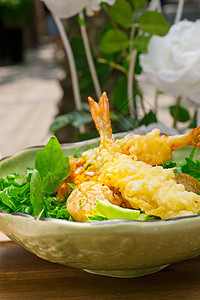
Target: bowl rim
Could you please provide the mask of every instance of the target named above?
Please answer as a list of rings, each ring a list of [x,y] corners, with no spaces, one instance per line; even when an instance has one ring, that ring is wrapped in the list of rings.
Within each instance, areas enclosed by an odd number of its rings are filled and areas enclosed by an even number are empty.
[[[77,224],[89,227],[93,226],[110,225],[122,224],[126,223],[137,224],[141,223],[142,224],[146,223],[145,224],[149,223],[154,224],[156,223],[163,224],[167,222],[176,222],[176,223],[183,220],[188,219],[200,218],[200,214],[198,215],[193,215],[183,216],[166,219],[147,220],[145,221],[140,220],[124,219],[115,219],[99,221],[85,222],[80,222],[70,221],[62,219],[50,218],[38,218],[25,213],[19,212],[9,213],[5,211],[0,209],[0,215],[4,214],[16,217],[22,217],[36,221],[47,222],[65,224],[69,224],[73,226],[78,226],[75,224]]]
[[[164,223],[172,221],[177,223],[179,221],[186,219],[190,219],[199,218],[200,214],[184,216],[182,216],[171,218],[165,219],[147,220],[145,221],[141,220],[123,219],[101,220],[103,221],[82,222],[68,221],[68,220],[52,218],[38,218],[28,214],[20,212],[9,213],[1,209],[0,210],[0,215],[3,214],[7,214],[13,216],[17,216],[23,217],[34,220],[41,221],[46,221],[54,223],[71,224],[84,224],[84,226],[89,226],[87,227],[99,225],[98,226],[109,224],[133,223]],[[1,162],[21,154],[26,151],[38,149],[41,149],[46,145],[43,144],[39,145],[26,147],[20,150],[19,150],[12,154],[1,158],[0,160],[0,164]],[[81,142],[65,143],[61,143],[61,147],[63,148],[68,147],[68,148],[72,148],[75,146],[83,146],[88,144],[89,143],[99,142],[100,138],[99,137],[88,140],[80,141]],[[116,134],[115,133],[115,137],[123,137],[125,133],[126,134],[131,133],[131,131],[127,132],[124,132]]]

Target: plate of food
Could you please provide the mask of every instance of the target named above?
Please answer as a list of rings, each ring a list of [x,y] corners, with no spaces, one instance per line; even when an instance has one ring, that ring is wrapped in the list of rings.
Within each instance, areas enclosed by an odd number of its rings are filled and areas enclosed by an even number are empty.
[[[28,148],[0,161],[0,230],[12,240],[31,252],[43,259],[75,268],[79,268],[92,273],[118,277],[135,277],[150,274],[161,270],[170,264],[195,257],[200,254],[200,218],[199,214],[200,210],[200,162],[199,158],[200,136],[200,127],[196,128],[187,134],[174,136],[162,135],[157,128],[148,133],[143,135],[129,133],[123,133],[120,138],[115,138],[112,132],[109,116],[109,106],[107,97],[105,92],[97,103],[89,97],[90,110],[97,129],[100,135],[100,140],[98,139],[77,143],[60,145],[56,137],[51,137],[47,145]]]

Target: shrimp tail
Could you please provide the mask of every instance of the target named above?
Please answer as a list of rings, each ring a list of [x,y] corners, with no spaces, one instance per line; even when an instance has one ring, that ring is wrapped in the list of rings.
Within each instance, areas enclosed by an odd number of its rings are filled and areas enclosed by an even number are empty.
[[[94,121],[96,128],[100,134],[100,138],[101,144],[106,145],[104,144],[111,143],[111,145],[114,141],[114,137],[112,133],[111,123],[110,119],[109,106],[108,100],[106,92],[104,92],[99,100],[99,103],[95,102],[93,98],[89,97],[88,96],[88,100],[90,107],[90,111]]]
[[[190,131],[189,135],[190,133],[191,139],[191,145],[196,148],[200,148],[200,126],[196,128],[191,131]]]
[[[192,130],[188,133],[184,135],[174,136],[168,138],[169,143],[172,151],[174,151],[187,146],[192,146],[196,148],[200,148],[200,126]]]

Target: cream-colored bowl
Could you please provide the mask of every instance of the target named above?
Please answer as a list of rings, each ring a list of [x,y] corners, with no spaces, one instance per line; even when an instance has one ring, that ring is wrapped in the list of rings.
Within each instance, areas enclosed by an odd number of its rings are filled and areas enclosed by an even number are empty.
[[[93,273],[119,277],[134,277],[152,273],[160,270],[166,266],[172,263],[192,258],[200,254],[200,216],[184,217],[167,220],[144,221],[124,220],[114,220],[90,223],[82,223],[51,219],[36,219],[28,215],[19,213],[15,214],[10,214],[0,211],[0,230],[15,242],[19,244],[29,251],[46,260],[76,268],[80,268]],[[33,167],[36,153],[41,150],[41,146],[24,150],[10,157],[3,159],[0,163],[0,177],[6,176],[8,173],[15,172],[24,173],[27,167]],[[63,150],[66,155],[74,153],[75,148],[79,147],[81,151],[97,144],[97,140],[93,140],[82,143],[63,145]],[[176,159],[184,157],[189,150],[186,148],[175,153]]]

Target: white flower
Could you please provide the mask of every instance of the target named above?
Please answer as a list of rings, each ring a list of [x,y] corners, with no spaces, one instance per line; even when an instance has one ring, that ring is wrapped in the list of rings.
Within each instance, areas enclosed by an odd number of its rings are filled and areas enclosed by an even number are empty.
[[[153,36],[149,42],[147,54],[142,54],[140,57],[140,61],[143,71],[147,73],[151,82],[153,83],[158,90],[174,94],[176,96],[181,96],[184,98],[188,97],[189,99],[200,103],[200,29],[200,19],[195,22],[184,20],[172,26],[166,36],[161,37],[157,36]]]
[[[110,5],[113,5],[114,4],[116,0],[103,0],[105,1],[97,0],[91,0],[88,5],[86,9],[86,12],[88,16],[92,16],[95,14],[93,13],[100,10],[100,4],[101,2],[106,3]]]
[[[103,0],[105,1],[97,0],[43,0],[43,1],[51,12],[58,17],[63,18],[68,18],[73,16],[81,12],[83,8],[87,8],[86,9],[87,14],[91,16],[95,14],[93,13],[100,10],[100,3],[103,2],[112,5],[114,4],[116,0]]]
[[[73,16],[79,13],[82,9],[88,5],[89,1],[90,0],[43,0],[43,1],[48,8],[52,13],[58,17],[63,18],[68,18]]]

